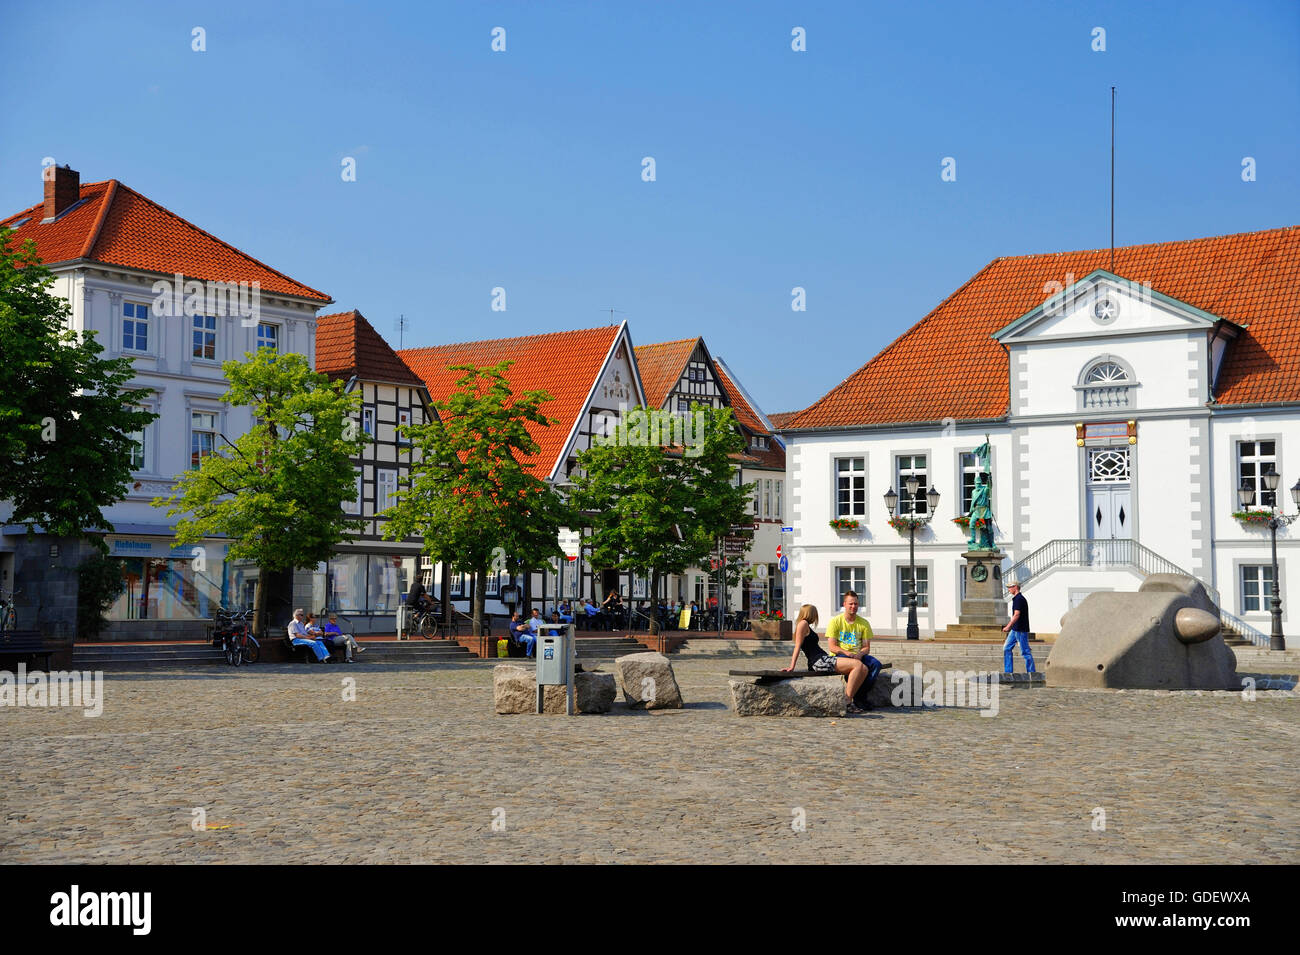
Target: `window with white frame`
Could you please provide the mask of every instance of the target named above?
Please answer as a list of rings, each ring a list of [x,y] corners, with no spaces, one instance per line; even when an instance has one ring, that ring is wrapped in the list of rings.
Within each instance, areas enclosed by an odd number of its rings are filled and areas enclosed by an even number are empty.
[[[389,469],[376,469],[377,490],[376,513],[382,512],[396,503],[397,481],[397,471]]]
[[[972,452],[964,452],[960,454],[961,478],[961,505],[960,514],[969,515],[977,475],[981,470],[981,463],[979,457]],[[985,480],[991,491],[992,477],[991,473],[986,475]]]
[[[362,493],[362,474],[361,469],[357,468],[354,471],[354,497],[351,501],[345,499],[342,503],[342,508],[345,513],[356,515],[361,513]]]
[[[899,455],[896,459],[896,487],[899,498],[899,514],[905,516],[922,516],[927,513],[928,503],[926,495],[929,488],[926,455]],[[915,497],[907,495],[906,480],[909,475],[915,475],[919,481]]]
[[[898,610],[907,610],[911,585],[911,569],[909,565],[902,565],[897,568],[898,586]],[[928,568],[924,566],[916,566],[916,598],[918,607],[928,607]]]
[[[375,430],[375,409],[369,405],[362,408],[362,430],[363,434],[373,437]]]
[[[866,589],[867,583],[865,566],[842,566],[836,568],[836,590],[832,597],[832,607],[842,607],[843,597],[846,592],[852,591],[858,595],[860,607],[866,604]]]
[[[1256,491],[1254,505],[1261,507],[1272,507],[1276,505],[1276,491],[1263,490],[1262,475],[1277,467],[1276,440],[1262,441],[1238,441],[1239,488],[1243,483]]]
[[[685,414],[689,413],[690,409],[690,403],[688,399],[684,398],[679,398],[677,402],[677,409],[678,413]]]
[[[192,319],[192,358],[216,360],[217,318],[214,316],[194,315]]]
[[[267,348],[279,352],[279,325],[272,323],[258,323],[257,332],[257,349]]]
[[[149,348],[150,305],[126,302],[123,305],[123,351],[147,352]]]
[[[781,479],[775,482],[774,509],[775,511],[774,516],[778,519],[782,517],[782,496],[783,492]]]
[[[1271,605],[1273,574],[1271,565],[1242,565],[1240,569],[1241,579],[1241,605],[1243,613],[1256,613],[1269,612]]]
[[[763,517],[771,517],[771,498],[773,481],[769,479],[764,482]]]
[[[130,433],[129,437],[134,443],[131,452],[131,470],[136,471],[144,470],[146,462],[147,439],[148,425],[144,425],[140,430]],[[132,410],[147,410],[137,407]]]
[[[214,452],[217,427],[217,414],[210,412],[191,412],[191,469],[198,469],[201,465],[202,460]]]
[[[865,466],[865,458],[835,458],[836,484],[836,517],[865,516],[866,477]]]
[[[411,425],[411,410],[399,409],[398,414],[398,435],[397,440],[399,444],[408,445],[411,443],[411,439],[403,434],[401,429]]]

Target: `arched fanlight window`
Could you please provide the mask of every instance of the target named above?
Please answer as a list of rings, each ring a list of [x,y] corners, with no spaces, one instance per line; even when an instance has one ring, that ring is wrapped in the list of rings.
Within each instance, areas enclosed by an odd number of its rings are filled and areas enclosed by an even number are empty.
[[[1108,360],[1104,360],[1095,364],[1088,370],[1084,381],[1084,385],[1109,385],[1119,383],[1129,383],[1129,372],[1116,362]]]
[[[1086,366],[1076,386],[1080,393],[1082,409],[1121,409],[1132,407],[1136,382],[1128,364],[1114,355],[1106,355],[1095,359]]]

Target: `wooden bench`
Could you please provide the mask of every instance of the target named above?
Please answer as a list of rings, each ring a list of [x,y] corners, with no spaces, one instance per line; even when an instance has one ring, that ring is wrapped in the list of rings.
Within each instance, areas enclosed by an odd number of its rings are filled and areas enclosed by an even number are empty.
[[[30,658],[33,663],[36,657],[44,657],[44,670],[48,673],[50,657],[54,651],[46,647],[41,632],[35,631],[11,630],[13,631],[0,631],[0,657],[17,657]]]

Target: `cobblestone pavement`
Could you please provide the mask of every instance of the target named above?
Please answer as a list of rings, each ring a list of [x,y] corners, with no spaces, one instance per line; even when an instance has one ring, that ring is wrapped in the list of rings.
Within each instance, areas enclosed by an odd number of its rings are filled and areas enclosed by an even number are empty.
[[[86,719],[79,710],[0,707],[0,751],[7,771],[0,797],[0,862],[843,862],[1294,862],[1300,846],[1299,698],[1296,693],[1208,694],[1004,689],[996,719],[968,709],[894,710],[835,720],[738,718],[730,711],[726,670],[743,660],[676,660],[687,709],[574,717],[498,716],[493,713],[490,664],[255,667],[106,674],[103,716]],[[356,701],[343,701],[342,678],[356,680]],[[205,809],[207,831],[193,830],[194,808]],[[1105,831],[1095,830],[1097,808],[1105,810]]]

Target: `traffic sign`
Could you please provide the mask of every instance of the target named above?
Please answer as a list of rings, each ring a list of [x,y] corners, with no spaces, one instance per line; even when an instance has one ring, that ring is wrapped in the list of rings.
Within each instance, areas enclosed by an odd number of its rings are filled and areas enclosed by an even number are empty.
[[[777,545],[776,550],[776,555],[779,559],[782,555],[782,547],[779,545]]]
[[[793,533],[794,529],[792,526],[784,526],[780,528],[782,533]]]
[[[779,561],[779,569],[782,574],[786,573],[788,569],[788,557],[782,556]]]

